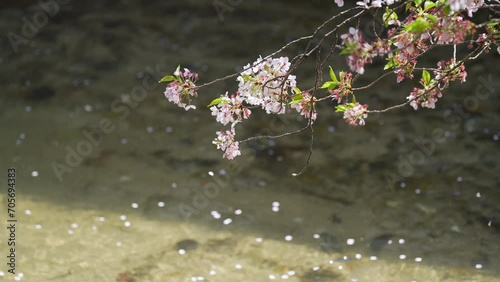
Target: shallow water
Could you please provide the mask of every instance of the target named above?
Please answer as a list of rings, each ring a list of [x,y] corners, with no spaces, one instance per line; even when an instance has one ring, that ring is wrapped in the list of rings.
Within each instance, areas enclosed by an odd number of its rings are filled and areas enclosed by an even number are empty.
[[[204,90],[198,105],[201,111],[187,113],[165,102],[162,88],[150,77],[173,71],[178,63],[196,70],[204,82],[232,72],[237,68],[273,51],[291,39],[307,34],[333,11],[329,2],[277,1],[267,5],[260,1],[248,1],[225,13],[222,22],[211,2],[191,1],[168,3],[164,1],[102,1],[95,5],[68,1],[15,52],[6,35],[0,39],[1,139],[0,151],[1,187],[7,191],[7,168],[17,169],[16,219],[16,276],[8,273],[7,261],[0,263],[0,281],[271,281],[500,281],[499,141],[498,56],[493,54],[471,65],[467,84],[453,86],[434,110],[414,111],[408,108],[369,118],[364,128],[350,128],[324,105],[315,129],[315,146],[312,164],[304,175],[294,178],[289,175],[301,169],[308,155],[308,134],[255,144],[234,162],[224,161],[211,142],[218,128],[203,105],[234,84],[230,80]],[[23,16],[30,20],[41,8],[26,1],[0,3],[0,32],[23,34]],[[389,78],[361,96],[376,109],[403,101],[407,94]],[[289,115],[269,121],[258,115],[241,134],[277,133],[303,126],[303,122]],[[308,82],[312,78],[311,65],[305,65],[298,77]],[[0,242],[3,258],[7,252],[8,232],[1,232]],[[2,193],[3,217],[7,226],[7,193]],[[151,86],[142,100],[135,99],[147,82]],[[389,186],[387,177],[405,175]],[[445,138],[433,136],[440,129]],[[343,67],[342,58],[333,62]],[[467,108],[461,112],[454,104]]]

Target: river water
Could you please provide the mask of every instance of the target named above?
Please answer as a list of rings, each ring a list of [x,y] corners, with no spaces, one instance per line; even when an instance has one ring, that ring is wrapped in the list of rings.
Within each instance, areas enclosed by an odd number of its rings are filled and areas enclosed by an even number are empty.
[[[227,1],[236,4],[219,15],[212,1],[103,1],[88,3],[62,0],[49,7],[30,1],[6,1],[0,5],[0,91],[0,124],[2,131],[0,150],[2,224],[8,225],[7,168],[16,168],[15,229],[0,231],[0,281],[273,281],[500,281],[499,139],[500,135],[498,55],[490,54],[470,65],[467,84],[453,85],[435,109],[414,111],[411,106],[381,115],[371,115],[364,127],[350,127],[324,103],[315,126],[314,156],[308,170],[299,177],[289,176],[304,166],[309,148],[309,133],[247,145],[242,156],[229,163],[210,142],[219,128],[204,105],[227,89],[234,89],[236,83],[231,79],[200,90],[197,111],[187,112],[166,102],[162,86],[155,83],[161,75],[173,72],[178,64],[199,72],[203,83],[234,72],[242,66],[300,36],[306,35],[335,11],[332,1],[244,1]],[[271,118],[258,114],[240,130],[241,136],[281,133],[302,127],[305,122],[292,115]],[[409,90],[389,77],[357,98],[379,109],[404,101]],[[299,69],[297,76],[306,89],[313,75],[314,62]],[[15,240],[15,265],[8,265],[10,253],[9,238]],[[331,60],[338,70],[346,68],[342,57]],[[287,55],[294,55],[304,46],[292,47]]]

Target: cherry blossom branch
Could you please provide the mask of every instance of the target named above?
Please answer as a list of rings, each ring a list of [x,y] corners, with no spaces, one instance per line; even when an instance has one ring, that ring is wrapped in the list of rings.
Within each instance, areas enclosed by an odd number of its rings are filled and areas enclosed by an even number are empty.
[[[463,14],[467,13],[470,18],[479,9],[489,8],[490,13],[497,14],[495,9],[500,1],[496,0],[486,4],[484,0],[426,0],[380,0],[374,1],[365,0],[356,2],[356,6],[332,16],[316,28],[312,34],[291,41],[276,51],[263,58],[259,57],[254,63],[244,66],[241,71],[205,83],[197,86],[198,75],[186,69],[182,72],[178,66],[174,74],[163,78],[160,82],[169,82],[165,94],[168,100],[187,110],[196,108],[191,103],[191,98],[197,96],[197,89],[234,77],[238,82],[238,91],[233,94],[226,93],[215,99],[208,105],[216,121],[230,128],[216,132],[217,136],[212,143],[224,152],[224,157],[230,159],[240,155],[239,144],[262,138],[276,139],[310,130],[309,154],[303,167],[295,176],[302,174],[310,164],[313,152],[314,138],[313,124],[318,114],[315,107],[316,103],[328,99],[332,99],[337,102],[336,111],[342,113],[346,122],[352,125],[363,125],[369,113],[380,113],[397,109],[409,104],[416,110],[419,107],[434,108],[444,89],[455,80],[466,81],[465,62],[475,59],[493,46],[500,46],[500,38],[499,34],[500,22],[493,18],[481,24],[475,24],[465,18]],[[260,108],[268,114],[283,114],[287,111],[295,110],[307,120],[307,125],[301,129],[277,135],[265,135],[250,137],[240,141],[235,141],[236,127],[251,115],[252,111]],[[405,102],[379,110],[367,110],[368,106],[356,101],[355,92],[372,87],[393,72],[398,83],[406,79],[413,79],[416,72],[422,72],[422,77],[419,81],[422,87],[414,87]],[[317,55],[313,86],[304,91],[298,89],[295,75],[300,65],[313,54]],[[380,16],[380,7],[386,7],[382,16],[382,22],[387,28],[384,33],[373,28],[375,39],[368,40],[359,30],[362,17],[369,12],[374,20]],[[436,67],[421,67],[419,63],[424,55],[435,47],[453,46],[452,59],[439,61]],[[365,71],[365,65],[372,64],[375,58],[384,58],[387,62],[384,68],[385,72],[364,86],[352,86]],[[337,73],[330,67],[330,80],[319,86],[323,79],[323,69],[336,50],[340,50],[340,55],[345,55],[350,71],[341,71]],[[286,57],[272,58],[290,46],[303,41],[308,41],[305,50],[290,60]],[[457,62],[456,45],[478,43],[478,47],[468,53],[465,57]],[[358,22],[344,34],[340,34],[340,30],[355,21]],[[316,99],[319,89],[325,89],[328,95]],[[333,37],[333,44],[326,49],[326,40]],[[484,29],[487,33],[479,33],[475,40],[476,29]],[[334,0],[341,7],[344,1]],[[393,8],[388,8],[396,2],[400,3]],[[322,55],[322,50],[327,50],[326,55]],[[336,22],[335,26],[326,28]],[[397,19],[402,15],[405,19]]]
[[[370,113],[383,113],[400,108],[409,104],[413,101],[427,94],[431,91],[437,88],[439,84],[437,82],[433,88],[427,89],[421,94],[416,96],[416,97],[405,102],[397,105],[391,106],[387,108],[380,110],[370,110],[366,112]],[[462,59],[453,67],[449,70],[448,69],[447,73],[451,73],[462,65],[467,61],[469,60],[473,60],[472,58],[476,57],[483,53],[486,49],[486,47],[482,46],[484,47],[480,47],[476,48],[477,54],[473,56],[474,55],[471,54],[475,52],[470,53]],[[439,80],[441,83],[445,76]],[[422,68],[423,70],[427,70],[429,68]]]

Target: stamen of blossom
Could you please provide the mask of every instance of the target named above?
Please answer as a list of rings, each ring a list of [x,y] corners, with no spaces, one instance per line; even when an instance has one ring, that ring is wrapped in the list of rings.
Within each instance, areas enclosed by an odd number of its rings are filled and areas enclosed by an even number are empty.
[[[217,136],[218,137],[214,139],[212,143],[216,145],[217,149],[221,149],[224,153],[223,157],[227,158],[229,161],[237,156],[241,155],[241,153],[239,149],[239,142],[234,139],[235,135],[235,131],[234,127],[231,127],[231,129],[224,132],[222,131],[218,131],[216,132]]]
[[[345,119],[347,123],[354,126],[361,125],[365,125],[365,120],[363,119],[367,118],[367,111],[368,105],[364,105],[357,103],[356,102],[355,106],[345,111],[344,114],[343,118]]]
[[[174,72],[175,79],[167,85],[166,89],[164,93],[169,102],[171,102],[185,109],[186,111],[192,109],[196,109],[195,105],[191,105],[191,97],[197,97],[196,87],[195,83],[198,79],[198,74],[195,73],[185,68],[183,72],[178,69]]]

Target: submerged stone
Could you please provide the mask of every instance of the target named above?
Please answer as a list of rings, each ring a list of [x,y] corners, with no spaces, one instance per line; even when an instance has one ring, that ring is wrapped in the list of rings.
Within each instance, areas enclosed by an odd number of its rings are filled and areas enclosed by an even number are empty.
[[[324,232],[319,234],[319,238],[317,240],[318,244],[320,245],[321,249],[328,253],[337,252],[341,252],[342,248],[340,243],[336,236],[333,235],[326,232]]]
[[[391,234],[382,234],[372,239],[372,240],[370,243],[370,249],[377,252],[379,251],[388,244],[388,241],[394,236]]]
[[[311,282],[315,281],[324,282],[341,281],[345,281],[343,275],[339,273],[334,272],[330,270],[319,270],[317,271],[311,270],[305,273],[304,275],[300,276],[300,281],[303,282]]]
[[[198,246],[198,242],[194,240],[190,239],[186,239],[176,243],[175,248],[177,251],[180,250],[189,251],[196,250]]]
[[[25,95],[25,99],[29,100],[30,101],[40,101],[47,100],[51,98],[55,95],[55,91],[52,87],[46,86],[40,86],[42,87],[38,87],[31,90]]]

